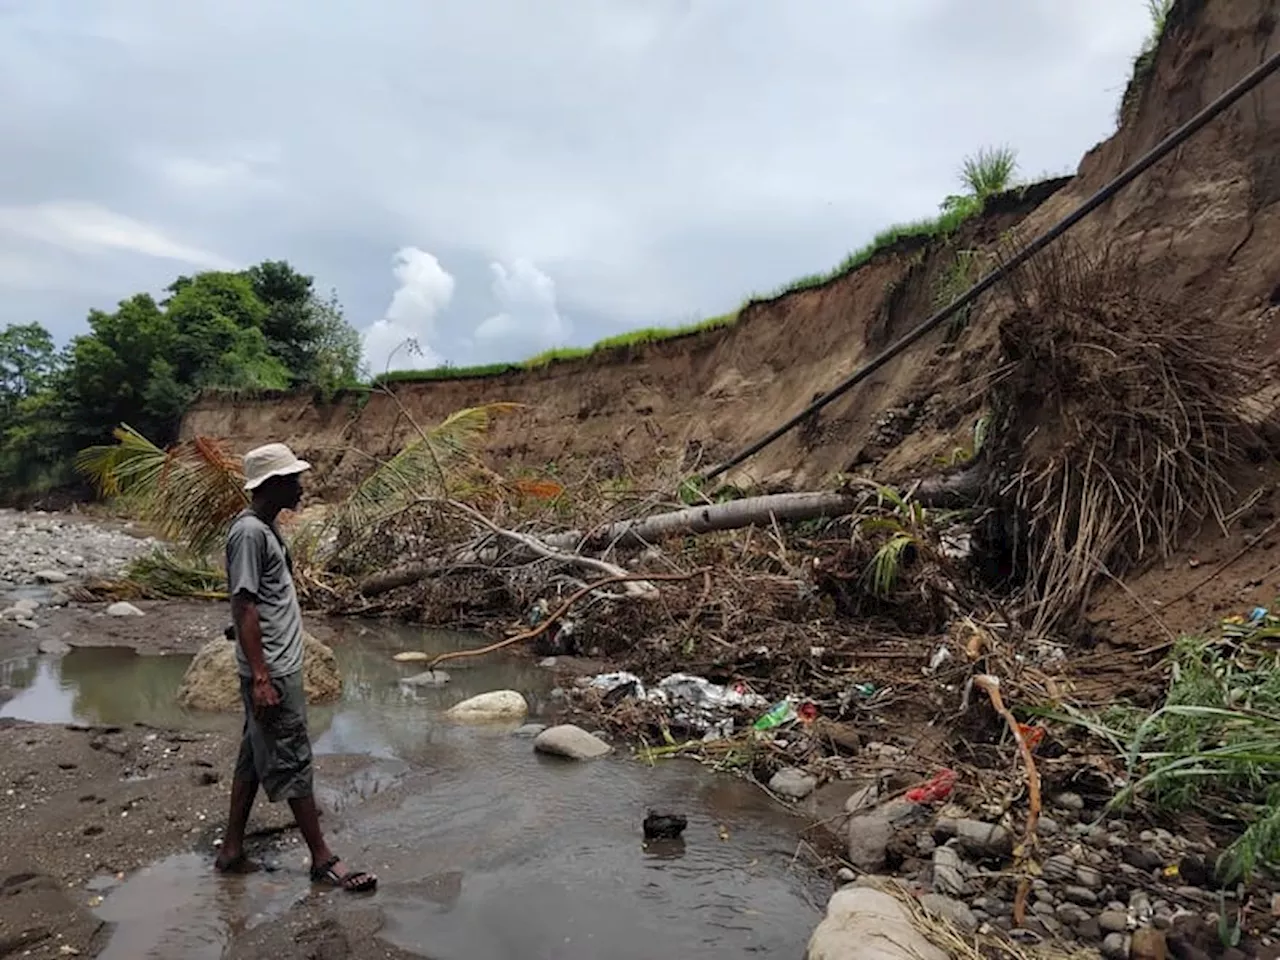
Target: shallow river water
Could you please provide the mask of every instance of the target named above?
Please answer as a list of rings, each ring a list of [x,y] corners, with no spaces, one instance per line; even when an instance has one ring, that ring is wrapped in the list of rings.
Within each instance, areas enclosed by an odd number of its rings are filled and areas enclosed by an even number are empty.
[[[388,918],[380,936],[404,950],[436,960],[552,960],[763,957],[800,958],[817,918],[821,885],[797,856],[799,823],[750,786],[687,762],[668,761],[651,768],[621,752],[597,762],[577,764],[542,757],[507,727],[467,727],[446,722],[440,713],[452,703],[484,691],[511,687],[527,694],[535,721],[548,703],[550,675],[529,661],[488,658],[455,666],[447,686],[411,692],[398,683],[422,666],[395,663],[390,656],[401,649],[447,650],[475,643],[475,638],[403,627],[347,623],[334,647],[345,674],[344,698],[335,706],[310,708],[316,753],[363,755],[377,759],[341,780],[320,782],[335,848],[381,876],[375,901]],[[242,878],[216,877],[205,854],[177,854],[114,885],[104,882],[99,914],[116,925],[104,960],[215,960],[236,933],[271,919],[311,893],[302,845],[294,841],[280,852],[281,870]],[[142,657],[117,649],[77,649],[60,659],[33,657],[0,664],[0,684],[22,689],[0,715],[47,722],[145,723],[170,727],[239,728],[236,718],[187,715],[172,702],[189,657]],[[690,819],[681,842],[646,849],[639,827],[648,807],[678,810]]]

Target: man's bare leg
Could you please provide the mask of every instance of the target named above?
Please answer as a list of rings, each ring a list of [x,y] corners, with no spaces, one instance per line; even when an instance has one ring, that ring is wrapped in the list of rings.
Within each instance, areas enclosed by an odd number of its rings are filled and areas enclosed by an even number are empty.
[[[255,779],[248,780],[236,778],[232,783],[227,827],[219,853],[214,863],[218,869],[223,870],[247,867],[247,862],[244,856],[244,842],[248,819],[259,788],[259,781]]]

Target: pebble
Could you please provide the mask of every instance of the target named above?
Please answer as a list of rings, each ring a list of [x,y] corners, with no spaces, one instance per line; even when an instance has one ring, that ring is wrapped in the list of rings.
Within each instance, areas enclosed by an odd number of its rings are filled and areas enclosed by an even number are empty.
[[[1128,960],[1128,947],[1124,933],[1109,933],[1104,937],[1101,949],[1103,956],[1109,960]]]
[[[1087,866],[1081,865],[1076,867],[1075,872],[1075,876],[1081,885],[1090,888],[1096,889],[1102,887],[1102,875],[1097,869]]]
[[[978,921],[968,906],[957,900],[935,893],[930,893],[919,897],[919,903],[926,912],[949,920],[964,932],[974,932],[978,927]]]
[[[854,790],[847,799],[845,803],[845,810],[849,815],[853,815],[873,807],[879,799],[879,789],[877,784],[872,783]]]
[[[1012,850],[1012,837],[1008,830],[1001,825],[970,819],[939,818],[935,825],[935,831],[943,835],[954,837],[957,843],[965,852],[978,857],[1007,857]]]
[[[1089,906],[1096,905],[1098,901],[1097,893],[1085,887],[1077,886],[1067,886],[1063,892],[1063,897],[1067,900],[1076,904]]]
[[[144,616],[144,612],[134,605],[125,601],[121,601],[110,604],[106,610],[107,615],[115,617],[139,617]]]
[[[1046,837],[1051,837],[1056,835],[1061,832],[1061,826],[1057,821],[1050,817],[1046,816],[1039,817],[1037,828],[1039,833]]]
[[[933,873],[933,887],[936,892],[949,896],[961,896],[968,890],[962,871],[963,863],[958,852],[950,845],[936,847],[932,855]]]
[[[1054,803],[1061,808],[1077,812],[1083,810],[1085,805],[1083,799],[1079,794],[1072,792],[1064,792],[1057,795],[1054,799]]]
[[[1060,882],[1074,882],[1076,878],[1076,864],[1069,855],[1055,854],[1045,861],[1042,868],[1042,875],[1048,880]]]
[[[134,558],[153,549],[157,542],[151,537],[135,537],[122,530],[102,526],[67,515],[0,509],[0,580],[12,584],[63,584],[74,578],[91,577],[114,578],[120,576]]]
[[[815,790],[817,785],[817,778],[810,774],[797,768],[788,767],[778,770],[771,779],[768,786],[769,790],[778,795],[789,799],[798,800],[805,798]]]
[[[1077,905],[1072,903],[1063,903],[1056,908],[1055,915],[1058,920],[1071,927],[1077,927],[1090,919],[1088,912]]]
[[[837,871],[836,876],[837,881],[843,885],[851,883],[855,881],[856,875],[854,871],[847,867],[842,867]]]
[[[1126,913],[1108,910],[1099,915],[1097,919],[1100,928],[1106,933],[1122,933],[1128,929],[1128,917]]]

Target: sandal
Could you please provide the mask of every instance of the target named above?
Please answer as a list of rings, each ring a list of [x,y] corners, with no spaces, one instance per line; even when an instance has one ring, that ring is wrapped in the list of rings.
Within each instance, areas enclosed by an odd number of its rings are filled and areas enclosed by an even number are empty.
[[[334,868],[340,861],[340,857],[334,855],[326,863],[312,868],[310,875],[313,883],[323,883],[352,892],[366,892],[374,890],[377,885],[377,878],[363,871],[355,870],[348,870],[345,874],[339,875]]]

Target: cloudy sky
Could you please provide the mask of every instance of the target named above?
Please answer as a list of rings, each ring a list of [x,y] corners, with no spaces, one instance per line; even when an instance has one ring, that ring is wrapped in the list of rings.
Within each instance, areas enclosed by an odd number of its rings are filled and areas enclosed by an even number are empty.
[[[1148,24],[1145,0],[374,0],[364,6],[317,0],[0,0],[0,323],[40,321],[62,341],[85,329],[84,314],[141,290],[157,292],[179,274],[282,257],[338,293],[352,322],[365,331],[369,363],[380,371],[395,345],[416,336],[426,358],[397,353],[392,367],[515,360],[557,344],[586,344],[634,327],[682,323],[725,312],[749,294],[828,267],[891,222],[931,215],[952,191],[961,158],[988,144],[1015,146],[1024,176],[1073,171],[1082,153],[1113,132],[1115,107]]]

